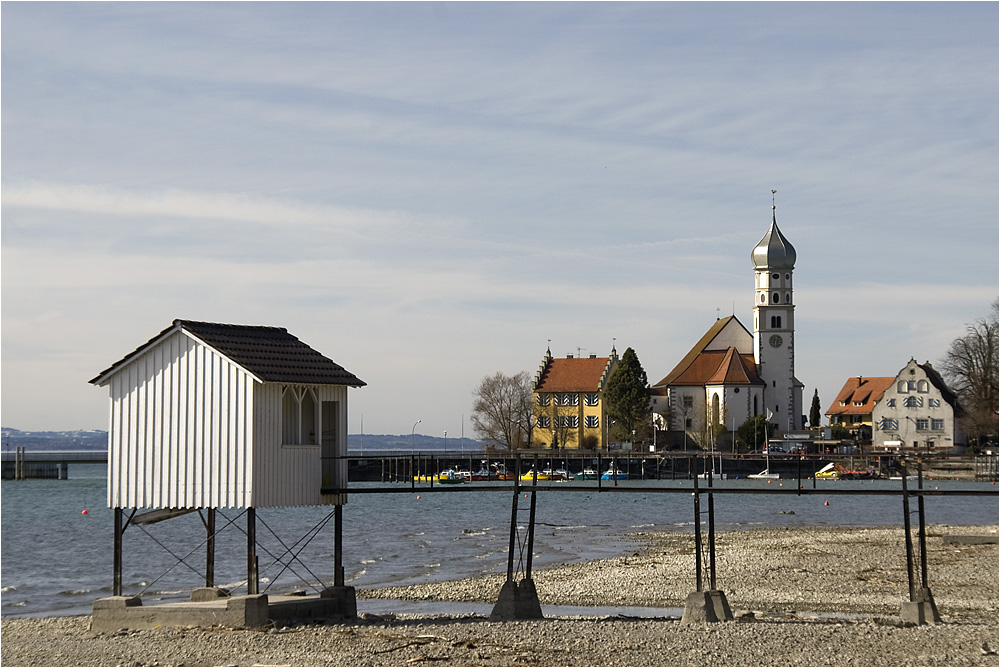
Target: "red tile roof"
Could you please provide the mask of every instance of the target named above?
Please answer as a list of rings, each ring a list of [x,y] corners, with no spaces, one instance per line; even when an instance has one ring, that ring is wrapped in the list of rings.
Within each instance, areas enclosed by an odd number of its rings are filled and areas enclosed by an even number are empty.
[[[573,392],[596,391],[601,389],[601,382],[610,359],[606,357],[550,359],[545,366],[540,375],[540,379],[536,384],[535,391],[542,392]]]
[[[868,415],[872,413],[875,405],[883,396],[885,391],[890,388],[895,381],[895,377],[867,377],[860,376],[847,379],[839,394],[825,414],[829,416],[838,415]],[[856,407],[854,403],[862,404]]]
[[[673,385],[702,385],[709,383],[709,379],[716,375],[724,361],[727,350],[722,348],[707,349],[725,328],[733,322],[745,332],[747,331],[735,316],[729,316],[717,320],[668,375],[653,386],[655,388]],[[749,383],[763,384],[756,372],[756,364],[752,354],[741,355],[748,374]]]

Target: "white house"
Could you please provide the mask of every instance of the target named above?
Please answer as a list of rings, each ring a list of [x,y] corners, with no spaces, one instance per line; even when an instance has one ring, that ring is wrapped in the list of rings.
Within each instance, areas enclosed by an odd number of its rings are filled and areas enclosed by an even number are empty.
[[[956,396],[929,363],[919,364],[912,358],[896,376],[874,407],[872,412],[873,428],[872,446],[875,450],[890,451],[946,451],[956,447],[961,448],[966,444],[966,436],[956,425],[956,419],[963,412]]]
[[[174,320],[172,325],[89,381],[109,390],[108,506],[114,508],[250,508],[342,504],[347,497],[330,492],[347,486],[345,462],[347,443],[347,388],[366,385],[359,378],[281,328]]]

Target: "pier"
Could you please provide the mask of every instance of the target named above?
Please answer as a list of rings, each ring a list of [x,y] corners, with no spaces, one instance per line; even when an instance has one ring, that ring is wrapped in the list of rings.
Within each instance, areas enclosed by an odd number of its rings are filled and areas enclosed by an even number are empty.
[[[68,479],[69,464],[96,463],[107,463],[107,450],[39,450],[29,451],[24,447],[16,447],[14,451],[6,450],[2,452],[2,480],[45,479]]]

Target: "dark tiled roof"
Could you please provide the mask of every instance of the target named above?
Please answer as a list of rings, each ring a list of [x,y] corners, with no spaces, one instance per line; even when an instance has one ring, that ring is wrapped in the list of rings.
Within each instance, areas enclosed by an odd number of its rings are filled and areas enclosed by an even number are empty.
[[[183,330],[241,366],[264,382],[279,382],[360,387],[367,384],[353,374],[287,332],[285,328],[224,324],[179,320],[175,320],[173,324],[151,340],[105,370],[89,382],[97,383],[175,330]]]

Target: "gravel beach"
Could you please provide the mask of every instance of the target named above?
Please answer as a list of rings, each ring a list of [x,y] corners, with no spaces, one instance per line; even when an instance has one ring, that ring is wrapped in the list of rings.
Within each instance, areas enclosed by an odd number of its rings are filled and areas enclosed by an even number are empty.
[[[792,528],[720,533],[717,537],[717,586],[725,592],[737,619],[729,623],[690,625],[675,620],[632,617],[548,617],[542,621],[492,622],[475,615],[365,615],[348,623],[303,623],[256,630],[173,628],[95,634],[88,629],[89,617],[3,620],[0,635],[0,661],[3,665],[62,666],[91,665],[158,666],[278,665],[299,666],[503,666],[507,665],[624,666],[855,666],[998,666],[998,545],[994,542],[954,542],[958,536],[997,537],[997,527],[933,526],[927,530],[929,584],[942,619],[942,625],[906,626],[897,616],[908,593],[903,529],[899,528]],[[693,534],[663,533],[633,536],[645,545],[629,556],[535,571],[532,576],[543,604],[680,607],[694,586]],[[494,602],[504,578],[493,576],[480,579],[358,591],[358,597]]]

